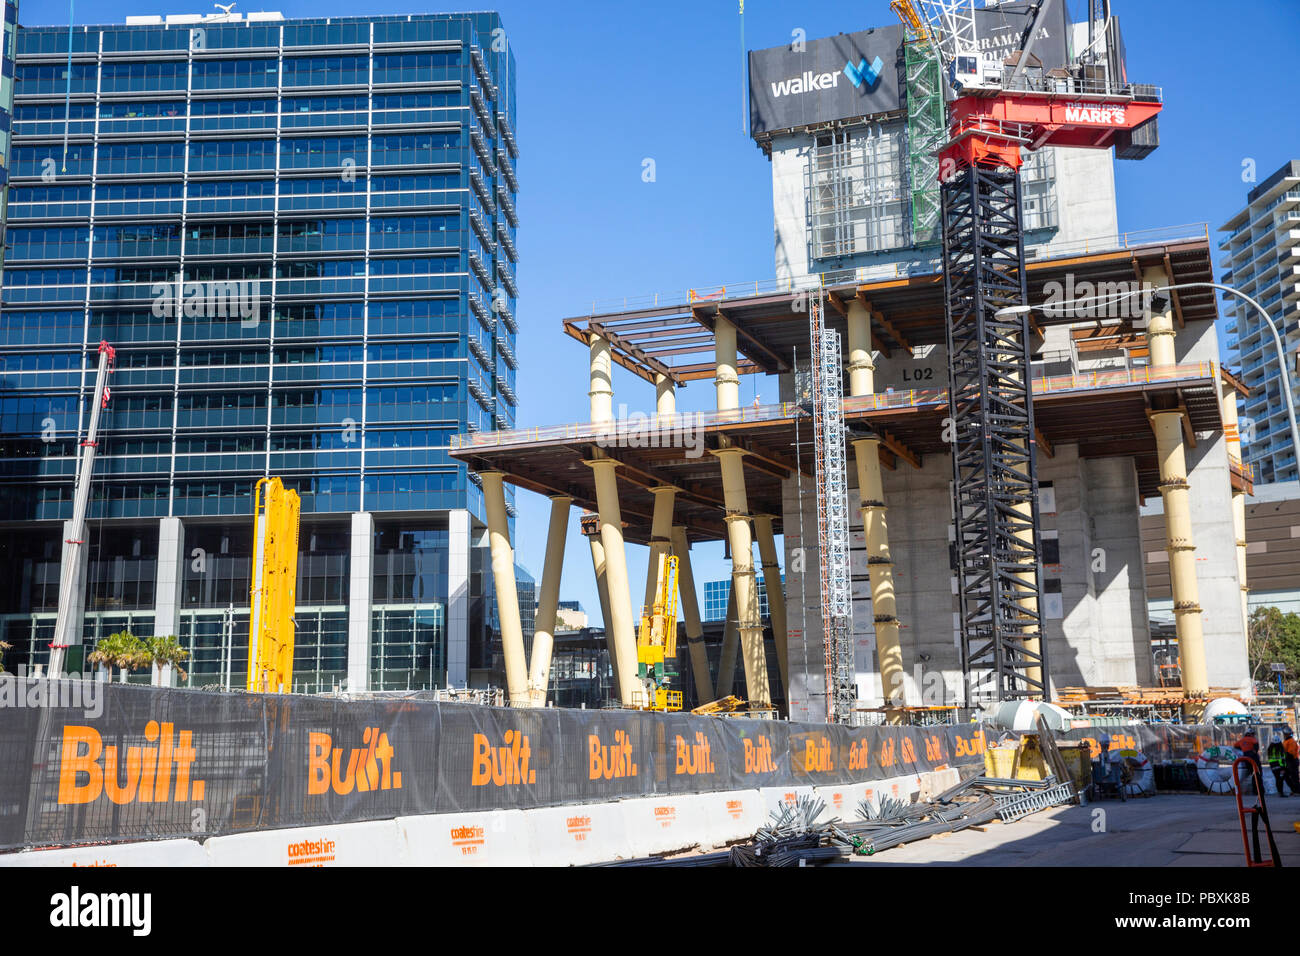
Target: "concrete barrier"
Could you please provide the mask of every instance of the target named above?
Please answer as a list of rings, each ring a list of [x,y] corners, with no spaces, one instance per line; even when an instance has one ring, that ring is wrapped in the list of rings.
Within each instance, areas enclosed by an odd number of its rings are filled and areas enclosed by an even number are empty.
[[[292,828],[211,838],[204,845],[212,866],[391,866],[408,864],[406,845],[395,820],[304,828]]]
[[[711,846],[707,815],[702,796],[695,794],[631,799],[618,802],[624,817],[629,851],[633,857],[647,856],[697,845]]]
[[[195,840],[175,839],[169,840],[80,847],[37,850],[0,854],[0,867],[58,867],[209,866],[209,859],[203,845]]]
[[[721,846],[731,841],[742,840],[751,837],[767,820],[766,805],[759,790],[730,791],[701,795],[705,810],[709,839],[714,847]]]
[[[763,818],[765,822],[773,812],[778,811],[782,803],[794,803],[798,798],[811,796],[814,790],[813,786],[789,786],[787,787],[771,787],[761,788],[760,792],[764,805]]]
[[[619,802],[547,808],[523,811],[531,864],[538,866],[568,866],[627,859],[634,856],[628,834],[625,809]]]
[[[402,817],[396,821],[407,857],[412,866],[528,866],[532,861],[527,815],[536,811],[506,810],[502,811],[475,811]]]

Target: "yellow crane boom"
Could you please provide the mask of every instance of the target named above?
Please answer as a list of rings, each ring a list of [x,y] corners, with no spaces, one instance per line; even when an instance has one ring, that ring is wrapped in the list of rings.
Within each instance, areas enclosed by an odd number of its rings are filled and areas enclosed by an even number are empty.
[[[644,708],[654,710],[682,710],[682,691],[669,690],[664,667],[665,660],[676,656],[677,605],[678,593],[678,557],[661,553],[658,559],[657,584],[653,606],[644,609],[638,639],[638,675],[643,685],[644,690],[633,695]]]
[[[296,491],[284,487],[279,477],[259,479],[255,492],[255,526],[252,587],[250,593],[251,614],[247,680],[247,691],[280,692],[292,688],[294,642],[294,619],[300,500]]]

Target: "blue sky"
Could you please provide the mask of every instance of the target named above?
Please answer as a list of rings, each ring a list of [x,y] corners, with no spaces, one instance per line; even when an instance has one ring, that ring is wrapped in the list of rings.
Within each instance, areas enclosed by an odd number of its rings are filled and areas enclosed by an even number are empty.
[[[744,133],[743,58],[738,0],[649,3],[502,1],[491,6],[500,11],[517,59],[520,199],[519,426],[578,422],[587,417],[586,350],[560,332],[560,320],[629,297],[770,278],[774,272],[770,164]],[[1132,78],[1164,88],[1160,149],[1140,163],[1116,163],[1120,228],[1136,230],[1207,221],[1213,230],[1244,203],[1243,163],[1253,161],[1261,179],[1288,159],[1300,157],[1300,123],[1296,119],[1295,71],[1300,52],[1300,1],[1268,0],[1226,5],[1221,0],[1113,0],[1123,26]],[[896,22],[886,0],[849,2],[748,0],[744,17],[744,46],[753,49],[788,43],[796,27],[811,38]],[[274,9],[291,18],[429,12],[428,4],[383,0],[357,5],[335,0],[282,0],[261,6],[242,0],[236,10]],[[76,4],[75,23],[119,23],[128,14],[210,12],[206,2],[85,0]],[[520,491],[516,541],[518,560],[540,578],[548,501]],[[590,559],[574,518],[561,596],[580,599],[593,618],[600,618]],[[615,402],[652,410],[654,389],[620,370],[615,379]],[[67,4],[21,0],[21,24],[67,24]],[[696,582],[726,576],[720,543],[695,551]],[[713,390],[703,381],[679,392],[681,409],[710,408]],[[645,548],[629,547],[633,600],[638,600],[645,567]],[[741,400],[776,399],[774,383],[745,378]],[[644,159],[655,160],[655,182],[641,179]],[[1077,19],[1084,0],[1068,0]]]

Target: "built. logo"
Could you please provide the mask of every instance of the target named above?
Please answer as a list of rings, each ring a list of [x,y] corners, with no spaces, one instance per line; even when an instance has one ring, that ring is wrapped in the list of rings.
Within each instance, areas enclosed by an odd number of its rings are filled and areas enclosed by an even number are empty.
[[[144,739],[150,746],[125,747],[122,754],[116,745],[104,746],[100,732],[89,726],[65,725],[61,745],[58,805],[89,804],[105,794],[113,804],[203,801],[205,791],[204,780],[190,780],[190,771],[197,754],[192,742],[192,732],[187,730],[174,734],[174,724],[149,721],[144,727]]]
[[[494,746],[485,735],[476,733],[473,737],[474,757],[471,781],[471,786],[484,786],[490,784],[498,787],[510,785],[533,784],[537,781],[535,769],[530,768],[531,748],[528,735],[507,729],[503,736],[503,747]]]
[[[312,795],[327,793],[331,790],[340,795],[350,794],[354,789],[363,793],[372,791],[402,789],[402,773],[393,769],[394,750],[385,732],[381,733],[377,726],[364,729],[362,747],[352,749],[345,760],[343,748],[333,748],[331,735],[324,733],[308,733],[309,763],[308,793]]]

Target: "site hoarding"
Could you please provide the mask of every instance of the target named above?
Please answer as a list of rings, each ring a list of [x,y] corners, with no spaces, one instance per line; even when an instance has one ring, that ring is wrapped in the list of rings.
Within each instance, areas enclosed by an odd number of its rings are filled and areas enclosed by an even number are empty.
[[[749,52],[750,134],[758,138],[773,132],[898,111],[905,107],[904,34],[901,25],[892,25],[810,40],[796,35],[789,44]],[[994,8],[976,8],[976,29],[980,49],[1003,58],[1016,50],[1029,23],[1028,4],[1016,3]],[[1065,65],[1070,58],[1069,18],[1065,3],[1056,3],[1039,26],[1033,52],[1047,70]],[[872,69],[879,60],[879,73]]]

